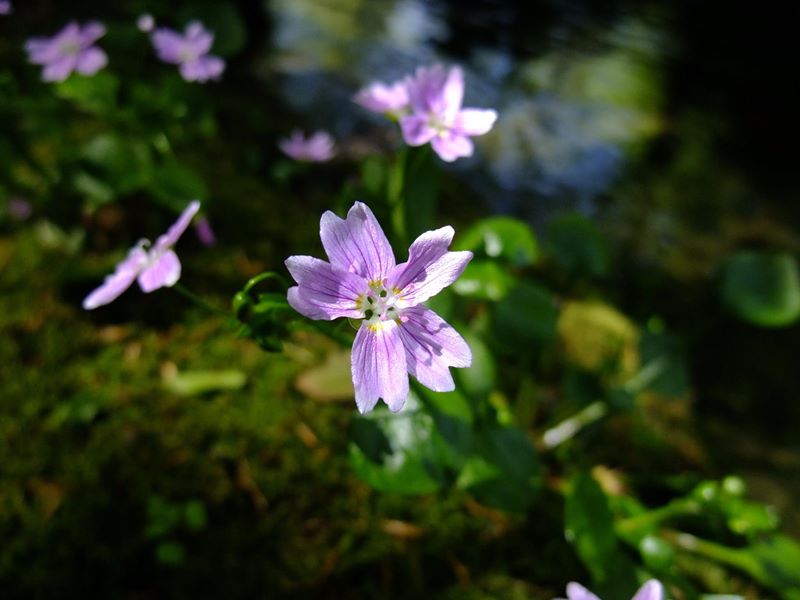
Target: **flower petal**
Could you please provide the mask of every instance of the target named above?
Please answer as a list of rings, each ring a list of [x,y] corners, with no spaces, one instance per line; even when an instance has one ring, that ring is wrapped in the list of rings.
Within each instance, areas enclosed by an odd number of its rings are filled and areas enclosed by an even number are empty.
[[[323,246],[332,265],[342,270],[358,274],[370,281],[381,281],[390,273],[395,266],[394,254],[386,236],[369,207],[357,201],[348,212],[346,219],[342,219],[329,210],[322,215],[320,226],[320,235]]]
[[[574,582],[570,582],[567,586],[567,594],[568,600],[600,600],[599,598],[586,588],[578,583]]]
[[[433,138],[430,145],[440,158],[446,162],[452,162],[459,158],[471,156],[474,150],[473,142],[467,136],[452,132],[446,132]]]
[[[451,122],[459,112],[462,106],[464,91],[464,77],[462,69],[456,66],[449,70],[441,92],[442,96],[442,113],[446,122]]]
[[[84,300],[82,305],[84,309],[91,310],[110,303],[128,289],[147,261],[147,253],[138,245],[130,250],[126,258],[118,264],[114,272],[105,278],[103,284],[90,293]]]
[[[447,226],[436,230],[425,232],[413,242],[409,250],[409,258],[407,262],[397,265],[390,275],[388,281],[389,285],[400,289],[403,306],[413,306],[433,296],[458,278],[472,257],[472,253],[468,251],[452,252],[447,251],[454,233],[452,227]]]
[[[405,309],[402,314],[399,332],[406,351],[406,360],[408,372],[419,380],[424,385],[436,392],[452,391],[455,387],[449,367],[469,367],[472,361],[472,354],[468,345],[457,331],[433,311],[425,307],[418,306]]]
[[[76,70],[83,75],[93,75],[107,65],[107,56],[105,52],[99,48],[95,47],[91,47],[80,52],[77,58]]]
[[[164,62],[176,64],[181,62],[181,52],[183,48],[183,37],[177,32],[168,28],[157,28],[151,35],[151,41],[155,49],[159,59]]]
[[[190,202],[173,225],[168,230],[165,234],[162,235],[156,240],[155,247],[161,250],[167,249],[177,243],[179,239],[188,227],[194,217],[200,209],[200,202],[196,200]]]
[[[184,80],[202,83],[219,78],[225,70],[225,61],[217,56],[206,55],[193,60],[182,63],[179,68],[180,73]]]
[[[142,271],[138,278],[139,285],[143,292],[149,293],[163,287],[171,287],[179,280],[181,273],[181,264],[179,259],[173,250],[166,250],[151,264]]]
[[[405,142],[410,146],[419,146],[429,142],[436,136],[436,130],[429,125],[429,117],[422,115],[408,115],[400,118],[400,124],[403,137]]]
[[[286,266],[292,276],[299,285],[289,289],[287,296],[289,304],[296,310],[308,318],[322,320],[330,320],[341,317],[362,318],[363,314],[357,307],[358,297],[369,289],[367,281],[359,275],[337,269],[328,262],[309,256],[292,256],[285,260]]]
[[[663,600],[664,593],[662,584],[658,580],[652,579],[646,582],[636,593],[632,600]]]
[[[82,48],[87,48],[90,46],[100,38],[104,36],[106,32],[105,26],[101,23],[96,21],[86,23],[80,30],[79,35],[80,44]]]
[[[409,391],[409,383],[406,368],[406,355],[396,321],[388,320],[375,325],[363,322],[357,334],[353,345],[351,357],[351,370],[355,391],[355,399],[359,410],[362,414],[368,412],[374,408],[379,398],[383,399],[391,411],[396,412],[404,407]]]
[[[76,55],[68,55],[44,66],[42,73],[42,80],[48,82],[60,82],[66,80],[75,68],[77,60]]]
[[[456,116],[453,125],[453,131],[464,135],[473,136],[477,136],[485,134],[489,132],[493,126],[498,116],[496,110],[486,109],[472,109],[468,108],[460,111]]]

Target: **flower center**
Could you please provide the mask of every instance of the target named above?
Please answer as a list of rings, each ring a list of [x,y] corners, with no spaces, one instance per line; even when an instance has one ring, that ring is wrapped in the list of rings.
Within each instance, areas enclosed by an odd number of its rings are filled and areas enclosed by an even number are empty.
[[[73,41],[69,41],[62,44],[61,48],[62,54],[67,55],[77,55],[80,51],[80,46],[77,42]]]
[[[369,284],[369,291],[358,298],[357,304],[357,308],[363,312],[363,316],[367,321],[370,327],[380,327],[382,323],[390,320],[399,321],[401,309],[397,306],[400,290],[388,287],[384,282],[374,281]]]

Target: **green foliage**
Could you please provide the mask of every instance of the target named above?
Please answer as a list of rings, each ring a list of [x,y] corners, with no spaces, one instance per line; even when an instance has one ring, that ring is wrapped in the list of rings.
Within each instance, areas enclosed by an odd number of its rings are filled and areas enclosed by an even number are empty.
[[[528,226],[523,222],[510,217],[497,216],[481,220],[459,236],[458,241],[454,249],[461,250],[470,250],[494,259],[500,258],[513,265],[522,267],[535,264],[539,257],[539,248],[534,234]]]
[[[565,214],[552,220],[547,229],[546,246],[553,259],[559,268],[570,274],[585,277],[602,277],[608,274],[611,264],[611,259],[608,241],[592,222],[584,216],[577,214]]]
[[[794,323],[800,316],[800,275],[796,261],[791,255],[750,251],[741,251],[728,258],[722,269],[722,299],[732,312],[741,318],[753,324],[768,327],[782,327]]]

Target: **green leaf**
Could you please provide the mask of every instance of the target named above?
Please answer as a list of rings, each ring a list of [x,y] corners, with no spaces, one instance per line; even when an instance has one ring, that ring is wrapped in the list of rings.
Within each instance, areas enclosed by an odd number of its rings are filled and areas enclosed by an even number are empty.
[[[117,101],[117,93],[119,86],[119,82],[115,76],[107,70],[90,77],[82,76],[75,74],[64,81],[55,85],[56,94],[60,97],[75,104],[80,109],[93,114],[101,115],[111,113],[116,109]]]
[[[591,475],[581,472],[573,478],[566,500],[565,515],[565,536],[575,549],[578,555],[591,573],[601,597],[630,597],[632,591],[636,586],[634,574],[635,570],[631,562],[621,551],[614,528],[614,517],[607,498],[601,487]]]
[[[246,382],[246,375],[240,370],[222,370],[220,371],[187,371],[179,373],[164,382],[164,387],[172,393],[185,396],[190,396],[217,391],[233,391],[243,388]]]
[[[452,285],[452,290],[459,295],[485,300],[498,301],[505,297],[509,290],[514,285],[515,280],[504,268],[494,261],[478,260],[469,263],[463,273]]]
[[[102,177],[102,180],[113,188],[117,194],[125,194],[142,186],[146,185],[152,175],[152,156],[146,143],[139,139],[130,137],[124,138],[114,134],[105,133],[95,136],[84,147],[81,154],[83,159],[95,168]]]
[[[780,327],[792,324],[800,315],[800,277],[796,260],[788,254],[750,251],[740,251],[728,259],[722,269],[722,298],[726,305],[738,316],[748,322],[765,327]]]
[[[496,368],[494,359],[486,345],[479,336],[472,332],[467,331],[462,333],[472,352],[472,362],[470,367],[454,370],[460,389],[467,395],[473,398],[479,398],[486,397],[494,389],[496,376]]]
[[[610,251],[608,241],[588,218],[575,213],[558,216],[550,223],[547,229],[547,246],[556,264],[561,268],[574,275],[594,277],[601,277],[607,275],[610,269]]]
[[[545,288],[539,285],[527,282],[521,282],[509,292],[505,298],[494,306],[491,314],[494,334],[502,343],[502,348],[511,353],[516,353],[519,347],[530,348],[531,343],[548,344],[554,341],[558,317],[558,311],[553,295]]]
[[[488,218],[480,221],[459,237],[455,250],[469,250],[486,255],[491,258],[501,258],[517,266],[527,266],[535,263],[539,256],[539,248],[535,237],[529,226],[522,221],[510,217],[499,216]]]
[[[169,566],[179,566],[183,564],[186,557],[184,546],[177,542],[166,541],[158,544],[156,551],[156,557],[159,563]]]
[[[433,417],[424,411],[417,397],[412,392],[402,412],[392,413],[382,406],[365,415],[355,417],[352,424],[351,441],[349,448],[349,461],[356,475],[379,492],[401,494],[419,494],[430,493],[439,490],[445,480],[437,445],[433,439],[436,434]]]
[[[184,516],[187,528],[193,531],[199,531],[205,528],[207,523],[207,515],[205,505],[199,500],[191,500],[184,506]]]
[[[177,163],[167,163],[156,168],[153,173],[149,188],[154,197],[160,201],[166,206],[178,211],[182,210],[189,201],[196,199],[203,200],[207,198],[208,194],[206,186],[202,179],[192,170]]]
[[[485,504],[510,511],[523,511],[529,508],[535,500],[540,484],[540,468],[535,449],[523,430],[515,427],[492,426],[475,432],[473,455],[467,460],[457,480],[458,486],[468,491],[479,501]]]

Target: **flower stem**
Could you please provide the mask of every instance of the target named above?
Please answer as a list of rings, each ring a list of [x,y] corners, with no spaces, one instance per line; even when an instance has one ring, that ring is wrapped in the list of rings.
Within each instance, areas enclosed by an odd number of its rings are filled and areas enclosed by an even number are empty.
[[[175,284],[172,288],[173,289],[197,305],[211,313],[228,318],[232,316],[229,312],[223,310],[211,304],[199,296],[179,284]]]

